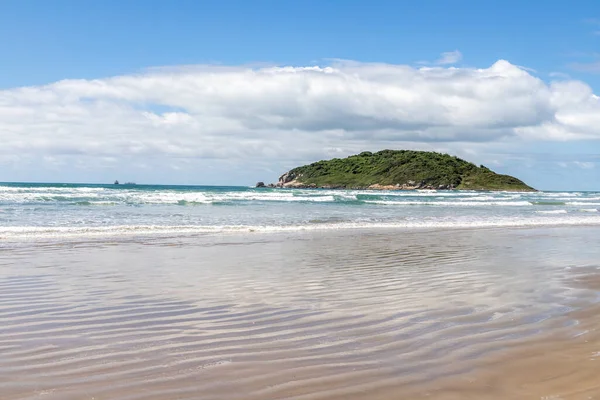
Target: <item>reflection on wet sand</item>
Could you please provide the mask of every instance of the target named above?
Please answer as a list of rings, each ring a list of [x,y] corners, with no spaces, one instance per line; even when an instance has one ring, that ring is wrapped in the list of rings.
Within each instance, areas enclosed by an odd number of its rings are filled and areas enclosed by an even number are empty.
[[[581,334],[573,336],[571,329],[559,329],[542,337],[517,343],[513,343],[500,354],[479,360],[476,369],[466,374],[449,377],[433,382],[425,387],[427,397],[437,399],[545,399],[549,400],[570,399],[600,399],[600,350],[600,331],[600,307],[596,306],[570,314],[582,323],[578,326]],[[416,386],[403,390],[404,398],[419,398],[423,393],[425,388]],[[383,393],[380,397],[374,396],[369,398],[391,399],[391,393]]]
[[[599,287],[597,228],[551,229],[356,232],[173,238],[150,241],[68,243],[61,246],[24,245],[0,250],[0,394],[2,399],[269,399],[520,398],[593,398],[600,395],[596,375],[600,346],[596,330],[600,322],[595,304]]]

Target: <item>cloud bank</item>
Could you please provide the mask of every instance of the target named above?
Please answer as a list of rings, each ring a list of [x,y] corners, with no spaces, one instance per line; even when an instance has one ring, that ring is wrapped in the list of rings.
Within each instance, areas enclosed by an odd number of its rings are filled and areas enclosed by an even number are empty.
[[[368,149],[400,147],[406,142],[453,148],[465,143],[481,144],[499,142],[600,140],[600,98],[582,81],[563,80],[547,83],[521,68],[501,59],[488,68],[421,67],[341,61],[326,67],[261,67],[189,66],[173,68],[154,68],[138,74],[91,80],[64,80],[44,86],[24,87],[0,91],[0,163],[18,163],[19,158],[28,157],[58,164],[66,157],[76,157],[82,165],[104,160],[108,163],[124,158],[146,160],[150,157],[183,160],[225,160],[242,165],[253,162],[267,163],[287,159],[310,159]],[[460,52],[450,52],[443,56],[440,64],[450,64],[460,60]]]

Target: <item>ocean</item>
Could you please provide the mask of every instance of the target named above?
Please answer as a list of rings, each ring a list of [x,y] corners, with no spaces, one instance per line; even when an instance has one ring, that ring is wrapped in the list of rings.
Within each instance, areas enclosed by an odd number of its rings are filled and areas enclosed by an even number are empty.
[[[600,225],[600,192],[544,192],[528,193],[461,191],[377,191],[290,189],[212,186],[119,185],[2,183],[0,187],[0,236],[3,240],[46,239],[86,236],[153,235],[167,235],[261,231],[267,232],[359,228],[456,228],[575,225]]]

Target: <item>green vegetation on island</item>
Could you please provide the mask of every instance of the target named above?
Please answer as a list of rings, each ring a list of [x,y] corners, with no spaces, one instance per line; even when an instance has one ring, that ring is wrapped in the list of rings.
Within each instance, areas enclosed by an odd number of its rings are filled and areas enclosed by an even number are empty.
[[[432,152],[401,150],[384,150],[375,153],[365,152],[342,159],[337,158],[318,162],[295,168],[281,176],[278,183],[271,186],[282,187],[329,188],[352,189],[444,189],[475,190],[536,191],[515,177],[495,173],[483,165],[479,166],[451,155]]]

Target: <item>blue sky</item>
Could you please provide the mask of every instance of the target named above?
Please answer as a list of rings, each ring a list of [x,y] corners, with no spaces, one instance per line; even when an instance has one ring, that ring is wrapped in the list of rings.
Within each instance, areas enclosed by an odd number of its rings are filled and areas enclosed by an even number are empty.
[[[135,72],[142,68],[156,66],[213,63],[233,64],[268,63],[287,65],[304,65],[333,58],[402,64],[431,59],[442,52],[458,49],[467,56],[465,63],[476,66],[486,66],[501,58],[534,69],[543,74],[563,72],[585,80],[598,91],[600,75],[575,71],[568,65],[579,62],[591,62],[600,56],[600,36],[593,33],[600,31],[600,3],[594,0],[565,2],[561,1],[315,1],[167,1],[145,0],[83,2],[59,0],[19,0],[2,2],[0,17],[0,36],[9,39],[0,41],[0,52],[8,62],[3,62],[0,87],[6,88],[23,85],[42,84],[68,78],[95,78]]]
[[[171,183],[250,184],[257,180],[273,180],[289,166],[331,155],[346,155],[362,148],[407,147],[450,151],[477,162],[491,162],[494,169],[516,175],[543,189],[600,189],[600,135],[581,127],[593,122],[600,90],[600,3],[596,1],[295,1],[109,1],[100,2],[7,0],[0,4],[0,102],[4,93],[5,113],[0,113],[0,138],[10,145],[0,157],[0,180],[83,181],[111,181],[117,173],[119,179]],[[371,104],[376,104],[385,85],[372,66],[383,64],[396,67],[388,87],[404,92],[402,66],[472,71],[489,68],[501,59],[529,74],[513,86],[498,88],[508,97],[489,100],[509,105],[511,90],[536,93],[551,87],[553,81],[580,82],[583,86],[547,90],[553,105],[546,110],[539,102],[523,101],[524,106],[544,108],[536,113],[556,113],[545,121],[534,122],[537,117],[505,115],[510,132],[499,130],[497,120],[492,127],[450,118],[425,128],[420,121],[396,121],[390,126],[390,115],[368,115],[369,121],[380,121],[359,134],[352,126],[336,125],[336,118],[353,119],[339,110],[316,121],[281,122],[301,107],[303,119],[312,106],[313,96],[273,116],[272,110],[292,96],[306,96],[287,84],[272,92],[273,83],[265,78],[256,82],[270,98],[282,96],[278,104],[265,104],[260,124],[238,115],[244,99],[261,105],[260,92],[250,99],[245,91],[212,109],[206,86],[198,87],[207,105],[199,110],[167,90],[160,96],[142,92],[117,98],[90,93],[89,82],[120,77],[135,79],[149,75],[157,86],[185,76],[187,87],[207,84],[207,77],[231,72],[225,68],[260,70],[273,67],[339,66],[339,60],[350,60],[360,68],[343,61],[339,69],[346,78],[355,74],[377,88],[361,94]],[[132,126],[125,132],[74,120],[74,115],[91,115],[92,111],[115,124]],[[141,128],[132,110],[140,111],[153,125],[152,134]],[[423,83],[432,90],[432,105],[447,86],[431,89],[433,77],[428,76]],[[212,93],[221,100],[234,89],[221,83]],[[41,105],[39,90],[64,80],[73,84],[43,90],[47,100]],[[16,125],[17,115],[36,115],[36,123]],[[23,86],[37,92],[35,101],[14,92]],[[304,79],[313,89],[324,84],[310,72]],[[564,100],[585,93],[590,97],[562,108]],[[125,85],[143,91],[150,80],[144,78]],[[110,155],[102,146],[102,142],[124,151]],[[559,129],[547,124],[558,118],[568,122]],[[472,104],[471,100],[456,106],[460,115]],[[293,139],[307,141],[298,146],[290,146],[289,133]],[[186,133],[179,136],[176,125],[186,123]],[[444,52],[455,59],[440,64]],[[210,146],[231,148],[229,152],[220,152]],[[508,67],[497,73],[515,76]],[[475,132],[463,138],[456,130]],[[494,132],[476,138],[478,130]],[[203,149],[199,152],[185,152],[191,146]],[[546,86],[540,89],[533,80],[541,80]],[[484,88],[478,79],[473,88]],[[443,134],[435,130],[444,124]],[[369,138],[369,129],[378,133]],[[93,110],[83,108],[93,102]]]

